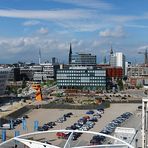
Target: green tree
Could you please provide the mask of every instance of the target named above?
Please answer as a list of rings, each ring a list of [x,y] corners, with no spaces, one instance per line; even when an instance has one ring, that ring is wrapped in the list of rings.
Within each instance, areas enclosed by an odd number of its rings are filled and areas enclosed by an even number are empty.
[[[22,82],[22,89],[26,87],[26,81],[24,79]]]
[[[117,85],[118,85],[120,90],[123,90],[124,86],[123,88],[123,84],[122,79],[118,79],[120,80],[117,80]]]

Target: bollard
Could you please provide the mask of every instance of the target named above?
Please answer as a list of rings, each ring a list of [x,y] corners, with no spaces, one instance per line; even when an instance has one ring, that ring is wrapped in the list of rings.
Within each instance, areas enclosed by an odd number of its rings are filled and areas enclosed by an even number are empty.
[[[6,130],[2,130],[2,142],[6,141]]]
[[[15,131],[14,136],[15,137],[19,136],[20,135],[20,131]]]
[[[27,124],[25,119],[23,119],[22,122],[22,128],[23,130],[27,130]]]
[[[14,136],[15,137],[19,136],[20,135],[20,131],[15,131]],[[15,140],[15,147],[19,142]]]
[[[39,123],[36,119],[34,122],[34,131],[37,131],[38,129]]]

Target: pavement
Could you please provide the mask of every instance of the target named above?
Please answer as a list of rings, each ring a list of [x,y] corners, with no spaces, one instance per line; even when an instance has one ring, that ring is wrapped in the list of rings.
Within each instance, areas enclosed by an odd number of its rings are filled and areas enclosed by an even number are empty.
[[[34,121],[37,120],[39,121],[39,125],[42,125],[50,121],[55,121],[66,113],[70,112],[74,113],[72,117],[67,119],[68,120],[62,123],[57,123],[57,125],[53,128],[50,130],[59,129],[64,129],[69,126],[70,126],[76,122],[82,117],[86,115],[87,114],[85,114],[87,110],[78,110],[58,109],[43,109],[39,108],[41,109],[35,109],[28,113],[29,118],[27,120],[27,130],[23,130],[22,128],[22,124],[18,125],[14,130],[9,130],[8,129],[7,134],[9,137],[13,137],[16,130],[21,132],[20,133],[20,134],[24,134],[29,132],[33,132],[34,130]],[[137,107],[141,104],[134,104],[122,103],[120,104],[111,104],[111,107],[106,109],[105,108],[105,112],[96,124],[91,130],[91,131],[100,132],[103,128],[107,124],[118,116],[125,112],[130,112],[134,114],[133,117],[123,124],[122,126],[127,127],[129,127],[138,128],[138,125],[140,125],[141,117],[140,113],[141,112],[137,111]],[[45,139],[51,141],[51,143],[62,146],[65,142],[65,140],[59,139],[58,140],[55,134],[49,134],[47,135],[37,135],[32,138],[37,139]],[[90,134],[83,134],[78,140],[73,142],[73,144],[80,145],[89,144],[89,142],[92,137],[92,135]],[[138,138],[139,140],[140,141],[140,133]],[[140,142],[137,144],[140,146]],[[138,130],[140,131],[140,126]]]

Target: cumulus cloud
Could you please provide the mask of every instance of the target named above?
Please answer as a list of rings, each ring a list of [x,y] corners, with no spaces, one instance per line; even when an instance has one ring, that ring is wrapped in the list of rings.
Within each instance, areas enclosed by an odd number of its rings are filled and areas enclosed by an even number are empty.
[[[66,53],[68,53],[69,46],[70,45],[65,42],[62,42],[62,41],[46,37],[42,38],[43,37],[18,37],[18,38],[0,39],[0,50],[4,52],[0,53],[3,58],[3,60],[5,56],[5,61],[7,61],[6,58],[10,55],[8,60],[11,61],[16,61],[17,63],[17,60],[24,61],[37,61],[38,59],[38,53],[39,49],[41,50],[43,59],[50,60],[52,56],[54,56],[58,58],[57,53],[59,53],[61,60],[62,58],[66,60],[64,57]]]
[[[22,24],[25,26],[34,26],[40,24],[40,21],[34,20],[28,20],[30,21],[26,21]]]
[[[45,35],[49,33],[49,30],[47,28],[41,27],[37,32],[41,34]]]
[[[113,29],[106,29],[102,31],[99,32],[99,35],[102,37],[116,37],[114,38],[119,37],[124,37],[125,35],[125,33],[122,27],[119,26]]]

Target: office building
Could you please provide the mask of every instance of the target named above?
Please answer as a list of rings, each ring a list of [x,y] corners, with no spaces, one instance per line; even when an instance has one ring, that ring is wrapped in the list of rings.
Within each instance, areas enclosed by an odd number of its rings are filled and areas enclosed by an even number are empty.
[[[58,70],[60,66],[58,65],[54,65],[50,63],[41,63],[40,65],[36,65],[32,67],[33,75],[33,80],[35,81],[39,81],[40,83],[40,81],[55,80],[56,78],[56,74],[57,68]]]
[[[123,71],[123,77],[125,74],[125,55],[121,52],[119,52],[113,53],[113,51],[111,48],[110,57],[110,66],[115,67],[122,67]]]
[[[72,58],[71,65],[76,66],[96,66],[96,55],[89,54],[85,53],[75,53],[77,54],[72,54]]]
[[[68,69],[61,69],[57,71],[57,84],[59,88],[63,88],[66,89],[66,88],[71,89],[82,89],[97,90],[95,89],[100,88],[105,89],[106,87],[106,70],[100,69],[90,69],[86,67],[72,67]]]
[[[11,68],[2,68],[1,66],[0,71],[0,95],[1,95],[5,94],[6,86],[9,75],[10,74]]]

